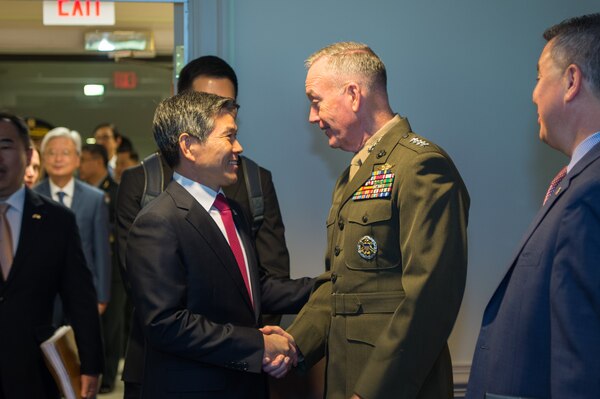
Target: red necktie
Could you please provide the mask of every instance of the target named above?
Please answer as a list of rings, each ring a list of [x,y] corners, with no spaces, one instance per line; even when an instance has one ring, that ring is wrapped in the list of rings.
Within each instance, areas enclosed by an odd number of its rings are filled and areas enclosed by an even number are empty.
[[[224,195],[219,193],[215,199],[214,206],[219,212],[224,225],[229,244],[237,263],[252,302],[253,304],[253,300],[250,287],[248,275],[245,263],[241,245],[236,232],[236,228],[232,216],[232,212]]]
[[[551,182],[544,199],[543,204],[544,205],[550,197],[554,194],[557,187],[566,175],[567,171],[567,167],[565,165],[565,167],[561,169]]]

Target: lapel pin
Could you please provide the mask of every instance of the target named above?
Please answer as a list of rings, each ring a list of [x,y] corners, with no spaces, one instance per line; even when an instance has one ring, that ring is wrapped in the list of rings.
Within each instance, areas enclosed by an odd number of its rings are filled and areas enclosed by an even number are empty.
[[[41,219],[41,215],[36,213],[32,215],[32,219],[40,220]]]

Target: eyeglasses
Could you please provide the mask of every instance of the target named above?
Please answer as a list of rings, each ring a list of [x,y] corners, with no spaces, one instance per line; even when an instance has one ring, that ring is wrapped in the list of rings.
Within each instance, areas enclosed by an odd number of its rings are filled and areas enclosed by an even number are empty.
[[[75,152],[71,150],[59,150],[57,151],[53,150],[49,150],[44,152],[44,155],[48,157],[56,157],[61,156],[68,157],[72,156],[76,153]]]

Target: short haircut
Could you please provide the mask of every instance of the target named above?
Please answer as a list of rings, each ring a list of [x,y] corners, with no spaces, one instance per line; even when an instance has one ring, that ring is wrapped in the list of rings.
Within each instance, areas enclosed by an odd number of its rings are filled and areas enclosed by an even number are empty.
[[[75,145],[76,149],[77,155],[81,155],[81,146],[82,148],[81,137],[77,131],[71,130],[65,127],[58,127],[49,131],[44,137],[41,144],[41,153],[44,153],[48,142],[55,138],[60,137],[64,137],[72,140]]]
[[[238,81],[234,70],[229,64],[219,57],[210,55],[197,58],[188,63],[180,72],[177,87],[178,92],[182,92],[186,90],[191,90],[193,86],[193,81],[200,76],[206,76],[218,78],[224,78],[230,80],[234,87],[234,95],[237,99],[238,89]]]
[[[386,90],[387,80],[387,75],[385,66],[381,60],[374,52],[371,48],[364,44],[355,42],[338,42],[325,47],[311,55],[304,63],[308,70],[318,59],[325,58],[330,71],[335,75],[339,76],[356,75],[362,77],[367,86],[382,90]]]
[[[93,132],[94,136],[95,134],[99,129],[108,127],[109,128],[110,128],[113,134],[113,136],[115,140],[121,137],[122,137],[122,135],[117,127],[114,123],[105,122],[98,125],[94,128]]]
[[[0,112],[0,120],[11,124],[17,129],[18,135],[23,144],[25,149],[32,148],[28,127],[24,120],[17,116],[6,112]]]
[[[600,13],[581,16],[565,20],[558,24],[551,27],[544,32],[544,37],[548,42],[552,41],[551,53],[552,59],[558,67],[564,70],[571,64],[576,64],[582,71],[584,78],[591,84],[593,92],[600,98]]]
[[[96,157],[100,157],[102,159],[103,163],[104,166],[107,167],[109,162],[108,155],[106,148],[104,146],[97,144],[86,144],[82,146],[82,153],[84,152],[88,152],[94,156]]]
[[[204,142],[209,133],[213,130],[216,117],[223,113],[233,113],[237,110],[238,106],[233,99],[225,98],[212,94],[187,90],[162,101],[156,109],[153,121],[153,132],[156,143],[169,166],[174,167],[179,164],[179,138],[182,133],[186,133]]]
[[[121,135],[121,141],[117,149],[116,153],[123,152],[129,152],[133,150],[133,145],[130,139],[126,136]]]

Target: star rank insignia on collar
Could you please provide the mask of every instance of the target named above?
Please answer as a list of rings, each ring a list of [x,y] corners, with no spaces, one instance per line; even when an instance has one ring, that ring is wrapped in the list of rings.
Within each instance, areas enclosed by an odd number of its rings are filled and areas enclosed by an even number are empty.
[[[409,142],[417,146],[423,147],[428,145],[430,144],[426,141],[417,137],[414,137],[410,139]]]

